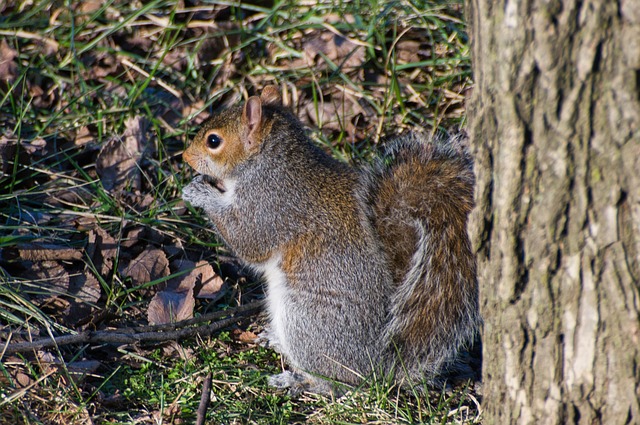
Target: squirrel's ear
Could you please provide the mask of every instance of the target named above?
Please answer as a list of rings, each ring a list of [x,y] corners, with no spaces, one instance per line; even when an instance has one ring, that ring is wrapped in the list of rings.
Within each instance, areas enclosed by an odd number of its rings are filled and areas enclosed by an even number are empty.
[[[249,140],[254,142],[254,136],[261,126],[262,122],[262,103],[261,98],[256,96],[251,96],[247,101],[244,107],[243,114],[243,121],[246,127],[247,135]]]
[[[264,104],[282,105],[282,101],[280,93],[277,87],[273,85],[269,85],[264,87],[261,93],[260,98]]]

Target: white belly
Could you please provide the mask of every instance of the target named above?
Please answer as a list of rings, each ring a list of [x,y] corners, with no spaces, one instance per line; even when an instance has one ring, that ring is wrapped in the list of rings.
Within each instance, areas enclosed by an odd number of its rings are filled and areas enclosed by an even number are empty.
[[[288,340],[285,330],[286,317],[286,307],[289,303],[290,294],[285,275],[281,267],[281,255],[275,255],[268,261],[259,265],[257,269],[262,272],[266,280],[267,286],[267,308],[270,318],[270,328],[269,332],[271,340],[271,344],[278,346],[281,353],[289,353]]]

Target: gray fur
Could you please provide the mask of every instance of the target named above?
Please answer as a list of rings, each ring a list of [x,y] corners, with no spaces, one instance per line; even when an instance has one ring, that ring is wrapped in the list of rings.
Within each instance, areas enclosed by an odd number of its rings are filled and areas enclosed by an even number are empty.
[[[389,166],[383,158],[372,170],[355,170],[325,154],[307,139],[298,121],[281,109],[265,107],[264,114],[273,120],[272,131],[263,141],[259,151],[224,176],[233,184],[233,196],[225,195],[199,175],[183,191],[183,199],[206,212],[218,233],[231,250],[248,265],[266,276],[268,309],[271,321],[267,339],[283,355],[293,370],[273,377],[268,381],[274,386],[298,391],[330,392],[335,386],[317,376],[356,385],[382,368],[383,373],[397,372],[399,362],[407,372],[409,380],[436,376],[444,362],[452,358],[461,344],[472,338],[478,328],[477,293],[465,294],[469,304],[449,307],[465,311],[469,319],[449,322],[453,325],[419,347],[407,346],[395,349],[396,340],[410,321],[402,307],[415,291],[427,290],[438,296],[437,285],[451,284],[430,273],[433,232],[429,224],[413,217],[407,224],[419,236],[406,278],[401,282],[394,282],[388,253],[376,221],[395,220],[395,216],[372,217],[379,179],[386,178],[384,171]],[[397,143],[386,155],[392,158],[404,149],[416,150],[415,155],[424,155],[418,147],[424,140],[405,139]],[[284,255],[290,247],[298,248],[295,269],[286,268]],[[456,158],[461,155],[445,145],[443,149]],[[397,373],[399,381],[408,377],[403,373]],[[419,309],[416,314],[433,314]]]

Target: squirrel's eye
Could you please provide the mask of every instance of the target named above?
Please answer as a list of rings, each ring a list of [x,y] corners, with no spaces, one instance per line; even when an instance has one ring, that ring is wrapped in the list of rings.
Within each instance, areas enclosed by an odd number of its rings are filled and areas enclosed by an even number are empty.
[[[211,134],[207,136],[207,144],[208,148],[213,149],[217,149],[222,143],[222,139],[216,134]]]

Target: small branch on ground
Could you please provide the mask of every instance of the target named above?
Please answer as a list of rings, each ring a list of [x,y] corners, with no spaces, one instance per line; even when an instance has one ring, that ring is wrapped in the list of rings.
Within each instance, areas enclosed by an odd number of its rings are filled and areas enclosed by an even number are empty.
[[[100,344],[104,343],[127,344],[146,342],[159,342],[189,338],[197,335],[202,336],[208,336],[237,322],[260,309],[263,304],[261,300],[237,308],[211,313],[207,315],[170,324],[98,331],[87,331],[72,335],[66,335],[49,338],[44,338],[29,342],[20,342],[6,345],[0,349],[0,353],[10,354],[58,346],[73,344]],[[193,324],[216,319],[226,316],[234,316],[223,320],[195,327],[186,327]]]
[[[205,423],[206,414],[207,408],[209,404],[210,398],[210,393],[212,381],[212,374],[210,371],[205,378],[203,384],[202,393],[199,405],[197,412],[196,425],[201,425]]]

